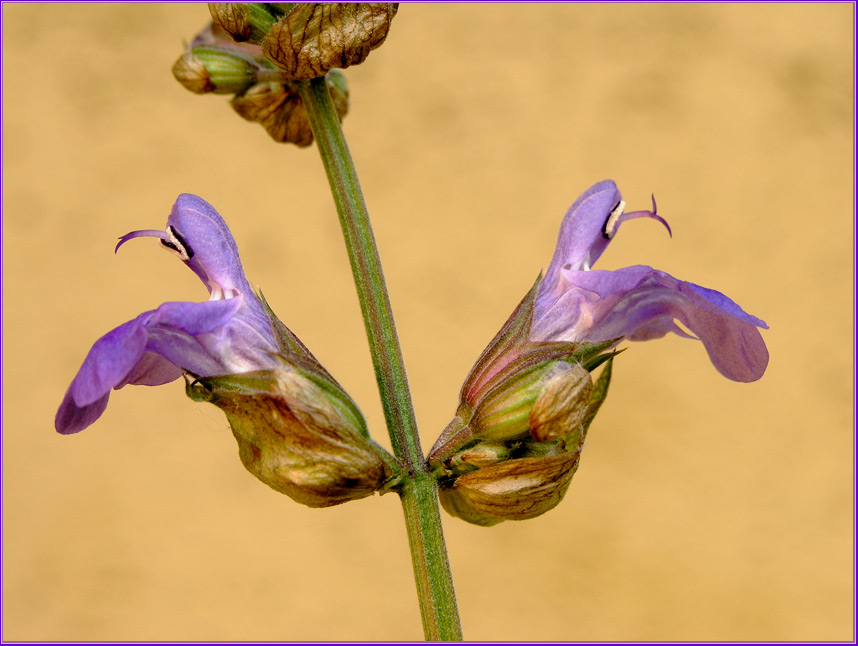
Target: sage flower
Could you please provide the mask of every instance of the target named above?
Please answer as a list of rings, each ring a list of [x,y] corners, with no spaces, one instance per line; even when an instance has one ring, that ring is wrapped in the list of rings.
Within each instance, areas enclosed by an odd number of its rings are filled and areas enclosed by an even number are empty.
[[[745,382],[758,380],[767,368],[768,352],[758,328],[768,328],[763,321],[747,313],[722,293],[675,278],[651,267],[640,265],[614,270],[591,270],[625,220],[650,217],[670,229],[666,221],[657,214],[654,198],[652,211],[624,212],[625,204],[613,180],[596,183],[575,201],[562,223],[554,256],[544,277],[540,277],[474,365],[463,386],[455,417],[439,436],[427,459],[440,484],[440,502],[448,512],[471,523],[488,526],[507,520],[524,520],[546,513],[563,499],[578,465],[588,429],[607,395],[617,343],[625,339],[636,341],[659,338],[670,332],[702,341],[714,366],[727,378]],[[592,373],[603,366],[594,383]]]
[[[278,320],[261,296],[256,294],[245,277],[235,241],[222,218],[204,199],[186,193],[178,197],[164,230],[137,230],[121,237],[115,249],[134,238],[155,237],[199,277],[209,292],[208,302],[167,302],[108,332],[94,344],[66,393],[55,418],[56,430],[63,434],[77,433],[95,422],[106,409],[111,390],[130,384],[155,386],[186,376],[186,393],[195,401],[209,402],[224,410],[239,447],[239,456],[246,469],[267,485],[310,507],[324,507],[366,497],[392,481],[398,466],[393,458],[370,439],[364,418],[355,403],[290,330]]]
[[[758,328],[768,328],[765,322],[743,311],[736,303],[720,292],[681,280],[648,266],[638,265],[615,270],[591,270],[625,220],[644,217],[659,220],[670,232],[669,225],[657,214],[654,198],[652,211],[624,212],[624,203],[614,181],[606,180],[591,187],[575,201],[562,223],[554,256],[536,294],[530,340],[535,342],[562,341],[599,343],[621,337],[634,341],[655,339],[671,332],[687,338],[697,338],[702,342],[715,368],[729,379],[742,382],[756,381],[764,374],[768,361],[768,352]],[[677,325],[678,320],[696,336],[690,335]]]
[[[155,386],[168,383],[187,373],[200,377],[243,372],[276,367],[278,347],[272,322],[263,304],[247,282],[232,235],[221,217],[207,202],[193,195],[179,195],[168,219],[166,230],[144,230],[131,232],[121,237],[116,250],[129,240],[142,237],[153,237],[180,259],[199,277],[211,295],[206,302],[168,302],[119,326],[96,341],[68,389],[56,415],[56,430],[64,434],[79,432],[97,420],[106,408],[111,390],[130,384]]]

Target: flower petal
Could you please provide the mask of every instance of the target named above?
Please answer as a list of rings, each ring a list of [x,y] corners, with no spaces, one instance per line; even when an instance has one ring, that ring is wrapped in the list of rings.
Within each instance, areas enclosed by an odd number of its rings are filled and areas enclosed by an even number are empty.
[[[631,219],[645,217],[654,219],[662,223],[670,234],[670,228],[666,221],[655,212],[655,201],[653,197],[653,211],[639,211],[628,213],[623,212],[624,204],[620,193],[615,183],[611,180],[605,180],[594,185],[577,198],[567,213],[561,225],[555,252],[540,290],[539,298],[551,292],[557,286],[562,269],[589,270],[602,254],[616,233],[621,223]]]
[[[91,404],[80,407],[75,404],[69,388],[57,412],[55,419],[55,429],[62,434],[74,434],[86,428],[97,420],[103,413],[106,408],[109,397],[109,392]]]
[[[223,219],[213,207],[201,198],[190,194],[181,194],[175,203],[167,222],[168,228],[184,242],[190,257],[185,262],[203,281],[213,294],[218,288],[224,292],[236,291],[248,294],[252,292],[246,279],[239,256],[237,246],[229,229]]]
[[[243,306],[245,300],[241,295],[231,299],[198,303],[179,302],[165,303],[156,310],[146,324],[149,336],[147,350],[158,354],[184,370],[197,376],[208,376],[271,368],[275,363],[271,356],[278,350],[269,322],[256,319],[255,312]],[[267,330],[259,329],[267,323]]]
[[[172,328],[192,336],[213,332],[224,325],[238,313],[245,301],[244,297],[240,295],[230,299],[201,302],[168,302],[161,305],[152,313],[152,317],[146,322],[147,327],[158,326]]]
[[[172,251],[203,281],[213,298],[229,297],[237,293],[252,293],[243,271],[236,244],[228,227],[216,210],[203,199],[191,194],[181,194],[173,206],[165,231],[148,229],[130,232],[121,237],[115,249],[117,250],[129,240],[144,237],[158,238],[163,246]]]
[[[560,277],[560,273],[565,266],[575,269],[588,269],[603,252],[611,240],[603,235],[603,228],[612,210],[621,200],[621,195],[615,183],[611,180],[605,180],[594,185],[577,198],[568,211],[561,225],[555,252],[543,283],[548,288],[555,285]]]
[[[231,299],[199,303],[187,302],[165,303],[156,310],[146,312],[106,334],[94,344],[69,388],[56,417],[56,429],[62,433],[72,433],[81,430],[96,420],[104,411],[110,391],[129,384],[160,385],[178,378],[184,370],[203,376],[210,376],[224,371],[230,355],[228,344],[242,342],[233,335],[224,335],[226,343],[214,337],[229,325],[244,303],[244,299],[240,296]],[[254,366],[267,367],[266,349],[273,346],[269,343],[258,350]],[[253,341],[258,349],[258,333],[254,331]]]
[[[738,305],[722,293],[680,280],[647,266],[634,266],[614,271],[579,271],[563,270],[560,282],[562,293],[553,300],[537,301],[531,339],[548,341],[585,340],[593,343],[623,336],[631,340],[646,340],[660,337],[670,332],[683,334],[674,321],[679,320],[702,341],[714,366],[725,376],[736,381],[753,381],[762,377],[768,362],[768,352],[757,327],[768,328],[765,322],[744,312]]]
[[[63,434],[76,433],[93,423],[105,410],[111,389],[126,382],[128,374],[134,370],[144,352],[148,334],[139,317],[114,329],[96,341],[69,387],[55,417],[55,426],[57,431]]]
[[[183,374],[183,370],[163,357],[150,351],[146,351],[132,370],[120,384],[116,385],[114,389],[119,389],[127,385],[141,385],[154,386],[166,384],[177,379]]]
[[[141,316],[114,329],[95,342],[68,390],[77,406],[86,406],[100,399],[115,386],[123,381],[135,366],[143,354],[147,340],[147,332],[141,320]]]

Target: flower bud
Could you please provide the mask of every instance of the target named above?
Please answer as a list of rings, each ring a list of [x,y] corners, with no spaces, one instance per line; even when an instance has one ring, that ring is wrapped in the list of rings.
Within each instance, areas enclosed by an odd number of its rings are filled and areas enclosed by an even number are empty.
[[[281,370],[269,370],[188,380],[187,393],[193,400],[213,403],[225,412],[239,447],[239,456],[245,467],[261,481],[298,502],[311,507],[326,507],[366,497],[377,491],[385,490],[393,475],[393,458],[369,439],[363,419],[355,405],[335,383],[322,375],[285,364]]]
[[[398,3],[297,3],[294,8],[272,26],[262,42],[263,54],[276,65],[286,71],[291,78],[305,80],[325,75],[329,70],[361,63],[371,51],[383,43],[390,28],[390,24],[398,9]]]
[[[232,106],[239,115],[248,120],[260,123],[275,141],[292,143],[300,147],[309,146],[314,140],[306,108],[297,90],[293,90],[289,84],[284,85],[276,82],[255,84],[232,100]],[[344,117],[348,110],[348,88],[344,74],[338,70],[332,70],[326,77],[329,91],[340,119]]]
[[[186,52],[174,65],[172,71],[175,78],[187,89],[196,93],[234,94],[244,91],[256,82],[259,66],[251,56],[215,47],[196,47]]]

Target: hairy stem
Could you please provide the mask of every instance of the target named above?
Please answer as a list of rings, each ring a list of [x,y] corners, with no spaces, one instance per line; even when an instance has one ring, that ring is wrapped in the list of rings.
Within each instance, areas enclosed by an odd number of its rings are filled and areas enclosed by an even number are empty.
[[[403,483],[399,491],[404,511],[426,640],[441,641],[461,640],[461,629],[440,517],[436,481],[429,475],[421,446],[402,356],[380,259],[357,175],[324,76],[301,84],[301,95],[307,108],[311,125],[333,194],[351,265],[365,325],[388,430],[395,455],[405,467]]]

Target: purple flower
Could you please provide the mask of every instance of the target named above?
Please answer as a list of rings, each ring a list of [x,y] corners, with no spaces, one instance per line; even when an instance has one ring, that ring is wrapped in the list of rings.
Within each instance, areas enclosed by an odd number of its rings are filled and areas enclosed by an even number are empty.
[[[479,358],[463,384],[456,414],[428,453],[428,464],[439,479],[439,500],[448,513],[474,524],[488,526],[507,520],[523,520],[536,517],[555,507],[563,497],[578,466],[588,429],[608,394],[616,345],[621,339],[646,340],[660,337],[669,332],[701,340],[717,370],[735,381],[753,381],[763,376],[768,360],[768,352],[757,327],[768,327],[719,292],[686,282],[644,265],[609,271],[591,269],[625,220],[646,217],[670,227],[654,210],[625,213],[620,193],[611,180],[595,184],[575,201],[562,223],[555,254],[544,277],[539,278]],[[693,336],[679,327],[677,321],[698,336]],[[591,374],[602,365],[595,382]]]
[[[611,271],[590,269],[607,247],[623,221],[641,217],[656,219],[670,231],[669,226],[657,213],[653,198],[653,211],[623,212],[625,204],[614,182],[606,180],[591,187],[575,201],[562,223],[554,256],[536,295],[530,341],[564,341],[597,343],[621,337],[638,341],[659,338],[669,332],[702,341],[716,369],[731,380],[746,382],[757,380],[764,374],[768,361],[768,352],[758,328],[768,328],[765,322],[747,313],[722,293],[680,280],[647,266],[638,265]],[[691,336],[677,325],[678,320],[697,337]]]
[[[205,201],[193,195],[181,194],[173,207],[165,231],[149,230],[131,232],[121,237],[116,249],[132,238],[156,237],[161,245],[179,257],[204,283],[211,295],[207,302],[167,302],[114,329],[96,341],[68,389],[56,415],[55,424],[57,431],[63,434],[77,433],[90,425],[105,411],[111,390],[130,384],[155,386],[170,382],[187,373],[199,378],[280,367],[283,335],[289,334],[251,288],[245,277],[233,237],[220,215]]]

